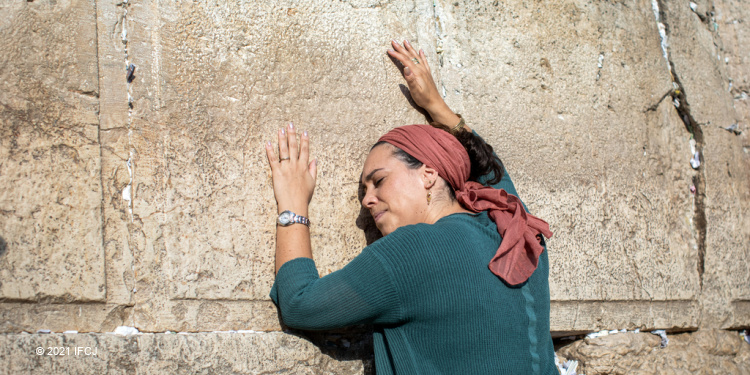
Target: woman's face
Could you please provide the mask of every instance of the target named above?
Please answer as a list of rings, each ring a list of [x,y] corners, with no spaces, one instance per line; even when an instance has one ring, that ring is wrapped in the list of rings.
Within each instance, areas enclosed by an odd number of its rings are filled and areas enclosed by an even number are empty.
[[[408,168],[406,164],[393,155],[395,148],[388,144],[381,144],[371,150],[365,162],[360,183],[363,185],[364,195],[361,204],[370,211],[377,227],[384,236],[389,234],[402,226],[425,222],[427,206],[424,172],[425,166],[415,169]]]

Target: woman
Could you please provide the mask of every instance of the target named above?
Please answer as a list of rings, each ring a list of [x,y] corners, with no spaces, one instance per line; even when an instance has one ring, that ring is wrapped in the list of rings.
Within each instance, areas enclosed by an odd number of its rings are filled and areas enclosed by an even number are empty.
[[[492,149],[464,124],[462,119],[450,110],[437,91],[423,51],[416,52],[406,40],[402,46],[394,41],[388,54],[404,65],[404,75],[414,101],[428,112],[434,121],[452,126],[409,125],[397,128],[384,135],[368,154],[360,181],[365,192],[361,204],[369,210],[384,237],[367,246],[353,261],[340,270],[319,279],[310,248],[308,206],[314,190],[317,168],[315,161],[309,163],[309,137],[304,131],[298,147],[294,126],[279,131],[279,157],[268,142],[266,146],[280,218],[277,229],[276,278],[270,297],[279,307],[283,321],[292,328],[322,330],[366,323],[374,324],[375,367],[378,374],[557,374],[549,328],[548,260],[541,235],[552,236],[545,222],[526,213],[511,181]],[[494,188],[480,185],[488,180]]]

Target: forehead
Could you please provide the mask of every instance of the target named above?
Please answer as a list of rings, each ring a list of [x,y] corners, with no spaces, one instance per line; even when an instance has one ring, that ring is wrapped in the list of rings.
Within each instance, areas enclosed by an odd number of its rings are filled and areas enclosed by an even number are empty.
[[[395,147],[386,143],[374,147],[369,153],[363,167],[362,173],[360,177],[360,183],[364,183],[372,172],[379,169],[390,170],[397,168],[400,162],[394,155]]]

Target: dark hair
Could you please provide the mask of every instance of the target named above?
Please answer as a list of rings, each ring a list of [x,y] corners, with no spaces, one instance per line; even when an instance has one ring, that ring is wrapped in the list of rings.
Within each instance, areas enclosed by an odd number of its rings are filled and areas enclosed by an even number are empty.
[[[471,167],[469,181],[477,181],[481,176],[488,175],[493,177],[485,182],[490,185],[496,184],[501,180],[504,173],[504,167],[501,160],[494,153],[492,146],[488,144],[481,138],[473,133],[464,129],[454,135],[457,139],[467,151],[471,163]],[[421,167],[423,163],[418,160],[404,150],[392,145],[395,149],[393,155],[406,164],[409,169],[416,169]],[[434,127],[449,132],[450,129],[446,126],[437,124],[433,124]],[[375,144],[371,149],[377,146],[388,142],[380,141]],[[452,187],[451,188],[451,195],[455,197]]]

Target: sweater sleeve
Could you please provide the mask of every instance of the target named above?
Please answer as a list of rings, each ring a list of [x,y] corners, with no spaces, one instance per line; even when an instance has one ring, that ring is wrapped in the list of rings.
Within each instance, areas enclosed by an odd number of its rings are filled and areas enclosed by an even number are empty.
[[[391,276],[377,253],[366,247],[363,252],[343,268],[328,275],[320,278],[313,260],[309,258],[296,258],[284,263],[278,272],[270,296],[279,309],[283,322],[289,327],[307,330],[325,330],[360,324],[386,324],[398,322],[402,313],[400,300]]]

